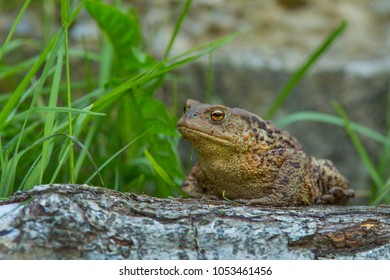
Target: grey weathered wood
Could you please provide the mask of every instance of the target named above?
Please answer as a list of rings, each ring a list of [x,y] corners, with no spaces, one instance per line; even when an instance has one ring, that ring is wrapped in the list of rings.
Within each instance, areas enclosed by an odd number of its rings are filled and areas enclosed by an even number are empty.
[[[315,259],[319,258],[354,259],[390,259],[390,206],[377,207],[353,206],[349,207],[331,207],[327,206],[279,208],[271,207],[248,207],[224,201],[201,201],[193,199],[166,199],[130,194],[122,194],[110,190],[82,185],[45,185],[36,187],[32,191],[18,193],[9,200],[0,202],[0,259]]]

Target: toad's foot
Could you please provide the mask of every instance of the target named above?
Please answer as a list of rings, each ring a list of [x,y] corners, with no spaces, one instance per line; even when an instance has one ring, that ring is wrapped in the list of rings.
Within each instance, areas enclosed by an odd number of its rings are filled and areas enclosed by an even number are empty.
[[[340,187],[335,186],[330,189],[329,189],[328,193],[325,194],[321,196],[316,200],[316,204],[329,204],[340,205],[347,204],[350,199],[355,197],[355,192],[351,189],[347,189]]]

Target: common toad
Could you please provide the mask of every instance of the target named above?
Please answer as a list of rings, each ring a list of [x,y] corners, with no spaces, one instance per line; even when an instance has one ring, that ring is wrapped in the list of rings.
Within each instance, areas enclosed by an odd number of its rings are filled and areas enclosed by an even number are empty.
[[[184,114],[177,123],[178,129],[184,138],[188,139],[199,155],[198,161],[193,167],[181,186],[182,190],[192,196],[219,199],[226,197],[250,205],[288,206],[297,205],[328,204],[346,204],[354,197],[354,193],[345,177],[335,168],[331,161],[322,159],[317,159],[306,154],[297,140],[287,132],[277,127],[270,121],[266,121],[254,114],[239,108],[231,108],[221,105],[213,105],[205,104],[189,99],[186,103]]]

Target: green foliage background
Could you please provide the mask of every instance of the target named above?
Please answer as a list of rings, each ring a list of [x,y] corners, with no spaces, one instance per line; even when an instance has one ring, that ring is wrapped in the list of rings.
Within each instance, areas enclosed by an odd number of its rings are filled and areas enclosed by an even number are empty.
[[[18,63],[7,64],[4,56],[12,56],[32,39],[13,38],[16,26],[31,2],[26,0],[1,50],[2,67],[0,73],[2,79],[11,78],[18,81],[13,92],[1,94],[0,124],[1,196],[7,197],[17,190],[30,188],[37,184],[58,182],[83,183],[106,186],[121,191],[144,192],[159,196],[167,196],[176,194],[174,187],[182,181],[183,173],[177,150],[179,136],[175,126],[176,118],[154,95],[157,89],[164,83],[167,73],[191,62],[208,53],[230,40],[232,36],[210,43],[177,56],[158,61],[145,52],[141,29],[135,10],[126,10],[98,1],[62,1],[58,6],[61,10],[61,27],[47,43],[33,42],[40,49],[37,54]],[[73,48],[68,39],[68,30],[82,9],[86,9],[102,30],[100,53],[91,52],[87,48],[81,49]],[[76,67],[85,67],[85,73],[81,79],[72,73]],[[162,166],[170,181],[156,173],[156,166]],[[180,27],[178,21],[167,49],[167,54]],[[182,19],[187,11],[191,1],[186,1],[183,6]],[[99,69],[97,75],[92,74],[91,68]]]

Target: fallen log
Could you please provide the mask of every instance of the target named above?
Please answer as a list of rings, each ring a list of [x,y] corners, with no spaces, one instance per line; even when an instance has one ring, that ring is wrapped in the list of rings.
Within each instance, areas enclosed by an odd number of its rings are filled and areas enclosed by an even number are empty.
[[[0,259],[390,259],[390,206],[373,207],[361,206],[259,207],[245,206],[227,201],[206,201],[194,199],[172,198],[159,198],[128,193],[120,193],[112,190],[84,185],[67,185],[56,184],[37,186],[31,190],[17,193],[8,200],[0,201]]]

